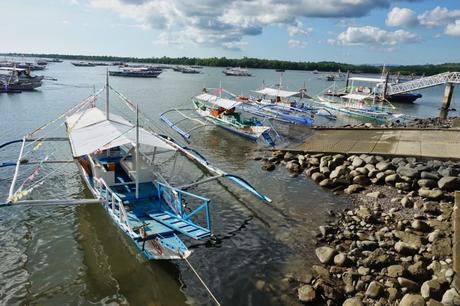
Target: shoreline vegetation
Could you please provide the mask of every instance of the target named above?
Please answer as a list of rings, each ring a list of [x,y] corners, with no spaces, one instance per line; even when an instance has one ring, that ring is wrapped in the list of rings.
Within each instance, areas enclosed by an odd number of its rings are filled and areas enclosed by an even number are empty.
[[[330,61],[311,62],[303,61],[291,61],[264,59],[244,57],[239,59],[234,59],[223,57],[200,58],[190,57],[181,57],[177,58],[167,57],[151,57],[147,58],[129,57],[86,55],[43,54],[28,53],[28,54],[15,53],[0,53],[1,56],[21,57],[54,58],[69,60],[102,61],[115,62],[128,62],[150,64],[189,65],[196,65],[214,67],[240,67],[270,69],[298,70],[311,71],[316,70],[324,72],[335,72],[339,70],[343,72],[350,71],[354,73],[381,73],[383,66],[375,65],[355,65]],[[448,71],[460,71],[460,63],[446,63],[442,64],[404,65],[397,65],[387,66],[386,70],[393,74],[399,73],[402,75],[432,75]]]

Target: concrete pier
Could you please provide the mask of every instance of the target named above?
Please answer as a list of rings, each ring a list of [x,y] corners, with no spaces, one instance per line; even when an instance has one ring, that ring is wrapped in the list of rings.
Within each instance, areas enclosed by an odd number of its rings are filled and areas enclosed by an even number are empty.
[[[437,129],[374,129],[342,128],[333,128],[329,129],[317,129],[301,144],[286,148],[286,150],[306,152],[320,152],[337,153],[360,154],[371,154],[415,157],[460,160],[460,130],[454,129],[447,130]]]
[[[448,114],[452,98],[454,89],[454,84],[452,83],[446,83],[445,91],[444,94],[441,108],[439,117],[446,120]]]

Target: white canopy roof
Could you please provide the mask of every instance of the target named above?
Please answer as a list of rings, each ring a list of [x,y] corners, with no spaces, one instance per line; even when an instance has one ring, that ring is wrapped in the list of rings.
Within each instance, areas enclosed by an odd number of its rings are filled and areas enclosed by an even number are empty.
[[[256,92],[261,94],[270,96],[286,98],[300,95],[300,93],[298,92],[289,91],[271,88],[268,87],[261,90],[255,91]]]
[[[378,78],[374,78],[358,77],[352,77],[348,79],[351,81],[357,81],[368,82],[377,83],[381,83],[385,82],[385,79]]]
[[[241,104],[241,102],[236,102],[238,101],[223,98],[213,95],[207,93],[203,93],[195,97],[196,98],[203,101],[217,105],[226,109],[230,109],[235,107]]]
[[[110,120],[107,120],[104,112],[97,108],[91,108],[68,117],[66,120],[69,138],[74,157],[81,156],[95,152],[98,150],[105,150],[115,147],[128,144],[135,145],[136,141],[136,127],[128,121],[117,115],[109,114]],[[175,150],[173,147],[166,143],[156,136],[142,128],[139,128],[139,144],[170,150]]]
[[[350,93],[348,94],[341,97],[341,98],[353,100],[363,100],[367,98],[371,98],[373,96],[362,94]]]

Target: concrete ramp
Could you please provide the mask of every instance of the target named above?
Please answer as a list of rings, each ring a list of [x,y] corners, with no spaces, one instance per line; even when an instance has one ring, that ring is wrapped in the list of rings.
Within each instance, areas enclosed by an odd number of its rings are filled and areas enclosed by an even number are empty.
[[[308,138],[301,144],[287,149],[289,150],[311,152],[327,152],[357,154],[368,154],[389,155],[408,156],[428,158],[451,159],[460,159],[460,130],[418,129],[349,129],[344,128],[340,129],[318,129]]]

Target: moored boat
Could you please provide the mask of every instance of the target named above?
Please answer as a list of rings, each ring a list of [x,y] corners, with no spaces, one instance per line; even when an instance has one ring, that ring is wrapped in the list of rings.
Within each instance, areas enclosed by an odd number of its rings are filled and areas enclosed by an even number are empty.
[[[238,67],[229,67],[222,71],[225,75],[230,76],[251,76],[251,73],[246,69],[245,69]]]
[[[117,71],[109,71],[109,75],[112,76],[130,77],[149,78],[155,78],[159,76],[162,72],[161,70],[154,69],[150,69],[146,67],[124,67]]]
[[[80,61],[78,62],[72,62],[72,66],[73,65],[77,67],[94,67],[96,66],[95,63],[89,62]]]

